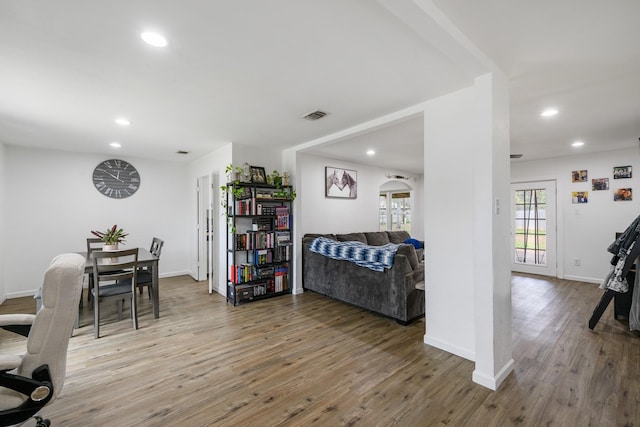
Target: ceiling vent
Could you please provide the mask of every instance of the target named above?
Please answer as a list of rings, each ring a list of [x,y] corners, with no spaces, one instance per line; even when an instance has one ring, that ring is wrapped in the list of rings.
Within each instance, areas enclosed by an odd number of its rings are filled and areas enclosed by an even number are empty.
[[[302,116],[304,119],[312,121],[320,119],[327,115],[328,113],[319,110],[315,110],[315,111],[310,112]]]

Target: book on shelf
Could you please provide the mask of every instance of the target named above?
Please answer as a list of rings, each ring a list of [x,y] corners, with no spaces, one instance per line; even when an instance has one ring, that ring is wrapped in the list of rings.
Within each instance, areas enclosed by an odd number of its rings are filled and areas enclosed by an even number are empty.
[[[288,261],[290,260],[291,252],[291,245],[287,245],[285,246],[278,246],[273,249],[273,262],[279,262]]]
[[[254,265],[259,265],[271,263],[273,262],[273,254],[271,250],[267,249],[261,249],[263,250],[259,250],[253,251],[253,255],[252,260]]]
[[[255,195],[256,199],[260,199],[271,200],[274,198],[273,191],[272,189],[257,189]]]
[[[281,246],[288,245],[292,243],[291,236],[291,232],[289,231],[277,231],[275,234],[275,238],[276,246]]]
[[[235,236],[235,249],[240,251],[270,248],[274,247],[275,243],[275,235],[273,231],[257,231],[249,230],[245,233],[237,233]]]
[[[288,265],[282,265],[284,266],[279,266],[275,268],[274,278],[275,292],[281,292],[288,289]]]
[[[275,208],[276,220],[276,229],[281,230],[285,230],[290,228],[289,210],[287,206],[278,206]]]
[[[271,218],[254,218],[252,221],[254,231],[269,231],[273,230],[273,219]]]

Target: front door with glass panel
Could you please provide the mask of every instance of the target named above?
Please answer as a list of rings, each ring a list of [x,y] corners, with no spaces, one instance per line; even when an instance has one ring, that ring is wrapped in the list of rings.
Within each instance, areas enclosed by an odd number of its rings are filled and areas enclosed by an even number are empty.
[[[388,191],[384,192],[380,192],[379,199],[379,231],[392,231],[403,230],[411,234],[411,196],[409,191]]]
[[[556,222],[555,217],[556,207],[556,190],[555,181],[536,181],[538,182],[515,183],[511,185],[513,219],[512,232],[512,270],[518,272],[556,276]]]

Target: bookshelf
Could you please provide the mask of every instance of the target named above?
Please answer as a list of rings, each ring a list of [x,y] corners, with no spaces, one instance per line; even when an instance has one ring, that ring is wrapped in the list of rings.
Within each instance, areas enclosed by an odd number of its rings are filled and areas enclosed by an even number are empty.
[[[249,183],[228,183],[226,192],[227,228],[227,302],[236,305],[257,300],[291,293],[290,278],[291,257],[293,252],[292,243],[292,187]]]

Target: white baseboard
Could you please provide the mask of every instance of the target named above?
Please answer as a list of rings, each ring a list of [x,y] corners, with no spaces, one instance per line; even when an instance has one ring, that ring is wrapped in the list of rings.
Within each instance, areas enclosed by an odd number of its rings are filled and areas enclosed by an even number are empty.
[[[454,345],[448,342],[436,339],[425,335],[424,338],[424,343],[437,348],[448,352],[471,361],[475,361],[475,356],[474,352]]]
[[[579,276],[565,275],[564,278],[566,280],[578,281],[590,283],[600,284],[603,280],[603,278],[595,278],[583,277]]]
[[[184,275],[191,275],[190,271],[186,270],[184,271],[180,271],[170,272],[160,273],[158,277],[161,278],[172,277]]]
[[[37,290],[38,289],[33,289],[35,290],[21,291],[7,293],[6,298],[7,299],[11,299],[31,296],[32,297],[36,294]]]
[[[475,369],[472,375],[472,380],[476,383],[492,390],[495,391],[498,389],[501,384],[514,369],[514,365],[515,363],[513,359],[510,359],[500,371],[493,377],[482,373]]]

